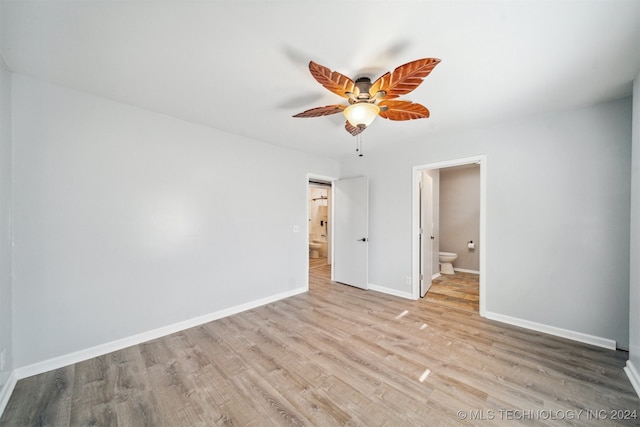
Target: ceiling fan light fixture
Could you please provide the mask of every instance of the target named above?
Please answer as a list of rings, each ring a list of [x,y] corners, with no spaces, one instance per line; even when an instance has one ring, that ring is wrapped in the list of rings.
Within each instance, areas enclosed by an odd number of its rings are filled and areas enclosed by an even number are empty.
[[[368,127],[374,120],[376,116],[378,116],[380,109],[377,105],[367,102],[357,102],[344,109],[343,113],[349,123],[355,127]]]

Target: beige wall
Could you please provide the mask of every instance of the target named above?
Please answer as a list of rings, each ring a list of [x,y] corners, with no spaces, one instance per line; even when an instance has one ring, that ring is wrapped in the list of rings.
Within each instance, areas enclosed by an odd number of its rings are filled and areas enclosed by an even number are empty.
[[[480,169],[478,164],[440,169],[440,240],[439,247],[440,251],[457,253],[458,257],[454,264],[454,268],[476,271],[480,270],[479,257],[480,201]],[[476,249],[472,251],[467,248],[467,244],[470,240],[476,243]]]
[[[310,238],[322,240],[326,240],[328,235],[328,226],[327,228],[328,216],[328,188],[311,187],[309,192],[310,196],[309,205],[309,230]],[[327,199],[323,200],[319,199],[323,197]]]

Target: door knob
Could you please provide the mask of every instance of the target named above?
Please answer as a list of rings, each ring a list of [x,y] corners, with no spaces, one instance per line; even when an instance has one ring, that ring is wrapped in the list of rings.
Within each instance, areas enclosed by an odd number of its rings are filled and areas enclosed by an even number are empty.
[[[362,238],[357,240],[357,241],[366,242],[367,240],[368,239],[364,237]]]

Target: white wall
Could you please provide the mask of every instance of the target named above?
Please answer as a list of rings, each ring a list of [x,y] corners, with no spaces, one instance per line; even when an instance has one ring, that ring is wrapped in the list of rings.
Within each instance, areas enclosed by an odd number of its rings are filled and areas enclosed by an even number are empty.
[[[616,341],[621,348],[628,346],[629,248],[631,121],[631,99],[626,99],[573,111],[547,115],[447,136],[430,135],[412,145],[396,146],[387,152],[353,159],[341,164],[342,176],[368,175],[370,180],[370,283],[401,293],[411,293],[411,286],[405,284],[404,277],[411,274],[411,195],[413,166],[485,154],[487,187],[486,262],[487,311],[503,315]]]
[[[44,83],[21,75],[13,75],[14,236],[16,241],[14,271],[13,320],[2,306],[2,322],[13,321],[15,367],[23,366],[296,288],[306,285],[306,234],[291,232],[293,224],[303,227],[306,218],[307,173],[337,177],[338,165],[331,161],[315,158]],[[628,342],[631,101],[623,100],[449,136],[431,136],[410,146],[342,163],[342,176],[368,175],[370,179],[370,283],[404,293],[412,293],[404,278],[411,273],[411,187],[413,166],[482,154],[487,154],[487,277],[488,311],[616,340],[624,348]],[[4,153],[11,150],[9,99],[3,95],[0,131],[3,159],[0,165],[3,186],[10,166]],[[631,324],[638,315],[639,286],[636,262],[632,275]],[[631,330],[631,360],[638,362],[638,328]],[[268,182],[270,190],[255,194],[255,182]],[[5,207],[13,192],[3,187],[0,201]],[[2,71],[4,92],[12,76]],[[10,347],[10,337],[0,329],[0,338]],[[638,176],[635,161],[634,190],[637,198]],[[11,289],[2,284],[3,302]],[[256,213],[255,204],[272,207]],[[638,234],[636,198],[634,227]]]
[[[0,391],[4,388],[12,368],[12,236],[12,153],[11,130],[11,74],[2,56],[0,56],[0,352],[4,351],[5,365],[0,371]]]
[[[627,372],[634,385],[636,391],[640,397],[640,74],[637,74],[634,83],[633,109],[632,154],[631,210],[630,255],[630,305],[629,328],[629,348],[630,352]]]
[[[338,163],[279,148],[56,86],[21,75],[13,75],[13,88],[15,281],[14,286],[14,351],[16,367],[21,367],[200,316],[307,286],[307,235],[292,232],[294,224],[304,231],[307,220],[307,173],[337,177]]]

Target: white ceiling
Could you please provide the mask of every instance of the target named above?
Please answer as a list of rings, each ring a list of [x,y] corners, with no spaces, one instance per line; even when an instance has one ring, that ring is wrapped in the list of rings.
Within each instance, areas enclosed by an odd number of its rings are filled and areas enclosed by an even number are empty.
[[[362,134],[365,150],[374,151],[386,146],[422,140],[428,145],[429,135],[529,115],[583,106],[631,95],[631,82],[640,69],[640,0],[470,1],[258,1],[238,0],[199,2],[157,1],[16,1],[2,1],[2,54],[12,70],[64,86],[266,142],[338,159],[354,155],[355,139],[344,130],[344,118],[340,115],[316,118],[292,118],[293,113],[343,101],[319,85],[309,74],[307,66],[310,59],[351,77],[368,76],[374,78],[406,62],[425,57],[436,57],[443,60],[418,89],[402,98],[426,105],[432,117],[408,122],[393,122],[379,118]]]

